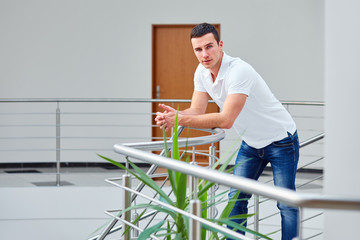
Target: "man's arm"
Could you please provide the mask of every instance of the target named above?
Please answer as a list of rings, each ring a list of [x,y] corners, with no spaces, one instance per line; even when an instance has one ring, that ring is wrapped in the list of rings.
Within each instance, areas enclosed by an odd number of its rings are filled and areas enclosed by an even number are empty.
[[[203,114],[207,111],[206,110],[208,103],[208,101],[210,98],[207,92],[194,91],[192,97],[192,99],[190,108],[180,111],[179,110],[179,114],[184,115],[196,115]],[[173,125],[175,120],[176,110],[173,108],[167,105],[163,104],[159,104],[160,108],[164,109],[164,112],[158,112],[157,111],[155,120],[157,125],[161,127],[165,124],[165,116],[167,115],[168,120],[172,119],[172,123],[170,129]]]
[[[243,94],[232,94],[228,95],[224,103],[222,111],[219,113],[211,113],[205,114],[206,106],[204,109],[202,103],[198,106],[196,105],[202,101],[194,101],[194,105],[192,104],[190,108],[182,112],[179,112],[179,125],[184,126],[198,128],[216,128],[214,127],[224,128],[228,129],[231,128],[235,120],[240,113],[247,99],[247,95]],[[164,108],[165,112],[160,116],[161,121],[157,123],[160,127],[161,126],[165,125],[166,129],[173,127],[175,120],[176,111],[170,107],[168,108]]]
[[[210,98],[207,92],[200,92],[195,90],[193,93],[191,103],[190,108],[184,110],[179,112],[180,114],[189,115],[194,115],[203,114],[206,112],[207,104],[208,106],[208,101]]]
[[[222,111],[219,113],[212,113],[196,115],[187,115],[179,114],[179,125],[197,128],[215,128],[215,127],[228,129],[231,128],[235,120],[242,110],[248,96],[244,94],[231,94],[227,96],[227,97],[224,103]]]

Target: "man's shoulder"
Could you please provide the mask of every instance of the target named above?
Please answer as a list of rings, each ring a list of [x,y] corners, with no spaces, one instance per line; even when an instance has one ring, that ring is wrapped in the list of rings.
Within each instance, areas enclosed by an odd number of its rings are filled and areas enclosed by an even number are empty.
[[[224,66],[225,65],[223,74],[227,76],[230,76],[234,74],[237,76],[241,76],[251,74],[253,73],[253,70],[251,66],[246,62],[240,58],[238,57],[233,57],[226,55],[228,56],[224,57],[225,62]]]
[[[245,62],[245,61],[238,57],[233,57],[228,55],[224,53],[224,59],[223,59],[228,66],[231,67],[245,67],[249,64]]]

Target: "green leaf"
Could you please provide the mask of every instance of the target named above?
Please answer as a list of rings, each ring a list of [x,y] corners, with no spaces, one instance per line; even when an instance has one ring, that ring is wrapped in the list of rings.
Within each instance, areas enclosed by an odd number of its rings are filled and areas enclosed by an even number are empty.
[[[149,238],[151,234],[152,234],[159,231],[159,228],[163,225],[165,221],[163,220],[161,221],[155,225],[151,227],[146,229],[139,235],[138,240],[145,240]]]
[[[223,172],[225,169],[226,171],[226,169],[230,162],[237,153],[237,151],[234,151],[226,160],[218,170],[219,171]]]
[[[225,207],[223,211],[220,216],[220,219],[223,219],[228,217],[235,204],[236,200],[237,200],[240,193],[240,191],[237,191],[237,192],[231,199]]]
[[[178,232],[175,236],[174,240],[184,240],[184,238],[183,234],[179,233]]]
[[[221,171],[227,167],[231,160],[238,151],[239,149],[240,148],[236,146],[238,146],[240,141],[240,136],[231,146],[219,160],[210,168],[215,169],[224,161],[222,160],[226,158],[225,164],[224,162],[222,165],[222,166],[226,166],[221,168],[218,170]],[[231,153],[230,157],[227,156]]]
[[[127,158],[127,160],[136,172],[136,173],[131,170],[127,168],[122,164],[113,160],[108,158],[101,155],[97,155],[99,156],[122,169],[127,171],[132,175],[134,176],[139,180],[157,192],[160,196],[164,198],[168,204],[173,205],[174,205],[173,202],[168,196],[145,172],[139,168],[129,160]]]
[[[234,239],[243,240],[240,238],[238,238],[231,236],[228,234],[220,230],[214,228],[207,225],[202,225],[202,227],[214,233],[219,232],[225,236],[229,238]],[[217,236],[216,237],[216,239],[218,239],[217,235],[214,235],[213,237]]]
[[[171,240],[171,228],[170,223],[171,222],[167,221],[167,235],[166,239],[169,240]]]
[[[177,204],[176,202],[177,207],[183,210],[185,208],[186,200],[187,194],[186,196],[187,184],[187,175],[185,174],[180,174],[179,177],[179,179],[176,184],[177,184],[177,189],[176,196]]]
[[[216,184],[211,182],[206,182],[204,186],[203,185],[202,189],[199,190],[198,195],[200,197],[205,194],[206,194],[209,189]]]
[[[179,150],[178,139],[178,111],[177,109],[176,115],[174,127],[173,144],[173,158],[177,160],[180,160]]]
[[[128,168],[122,164],[111,159],[104,156],[98,154],[98,156],[109,162],[118,167],[126,171],[132,175],[138,178],[137,174],[132,171]]]
[[[123,210],[119,212],[119,216],[124,213],[128,211],[145,208],[145,212],[148,209],[153,209],[159,212],[162,212],[171,216],[174,220],[177,216],[176,212],[167,208],[165,207],[167,206],[160,206],[151,204],[147,204],[145,203],[143,204],[139,204],[132,206],[128,207],[128,208]]]
[[[201,217],[205,219],[207,218],[207,207],[208,209],[207,198],[208,198],[207,193],[200,196],[199,199],[201,202],[201,209],[202,209],[201,213]],[[201,229],[201,238],[202,240],[206,240],[206,233],[207,233],[206,229],[202,228]],[[201,190],[202,186],[202,184],[199,184],[199,190]]]
[[[173,155],[173,159],[178,160],[180,160],[179,146],[178,143],[178,111],[177,109],[176,115],[174,127],[173,142],[173,150],[172,148]],[[179,182],[181,181],[180,178],[182,178],[182,173],[178,172],[175,172],[176,190],[175,192],[174,190],[175,195],[182,194],[177,192],[180,191],[176,188],[180,187]]]
[[[227,190],[210,198],[205,199],[206,203],[207,203],[207,207],[205,208],[209,208],[223,203],[228,202],[228,200],[224,194],[225,194],[229,191]],[[203,207],[203,211],[205,210]],[[210,201],[210,205],[209,203]]]
[[[171,186],[174,193],[178,192],[177,191],[175,176],[175,172],[170,169],[168,169],[168,175]],[[162,128],[163,132],[164,148],[165,157],[170,158],[169,150],[167,142],[167,138],[165,128]]]
[[[164,146],[164,151],[165,157],[169,158],[169,150],[167,142],[167,137],[166,132],[164,126],[162,129],[163,134]]]
[[[242,231],[247,232],[254,235],[265,239],[272,240],[272,239],[267,236],[257,232],[251,229],[245,227],[240,224],[238,224],[233,221],[230,220],[235,218],[230,218],[228,219],[215,219],[214,222],[217,222],[222,224],[226,224],[228,226],[232,227],[233,229]]]
[[[142,170],[133,163],[132,162],[128,160],[131,166],[139,175],[138,179],[147,185],[151,188],[155,190],[158,194],[166,200],[168,204],[173,205],[173,203],[172,201],[164,191],[157,185],[155,181],[151,178]]]

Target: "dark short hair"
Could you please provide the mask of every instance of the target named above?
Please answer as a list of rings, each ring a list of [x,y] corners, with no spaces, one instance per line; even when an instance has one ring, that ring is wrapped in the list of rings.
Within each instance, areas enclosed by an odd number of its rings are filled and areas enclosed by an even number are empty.
[[[219,35],[216,29],[213,25],[206,23],[202,23],[200,24],[199,24],[193,28],[190,35],[190,39],[195,38],[201,37],[209,33],[211,33],[215,36],[214,37],[218,44],[220,41]]]

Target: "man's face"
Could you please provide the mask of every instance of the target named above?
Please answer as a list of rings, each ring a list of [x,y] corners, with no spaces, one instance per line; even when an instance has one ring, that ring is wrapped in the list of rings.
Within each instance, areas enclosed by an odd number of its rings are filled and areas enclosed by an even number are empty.
[[[201,37],[196,38],[192,38],[191,41],[193,48],[195,54],[198,60],[203,66],[211,71],[218,71],[220,67],[221,63],[222,55],[222,49],[223,43],[221,40],[218,44],[213,34],[209,33]]]

